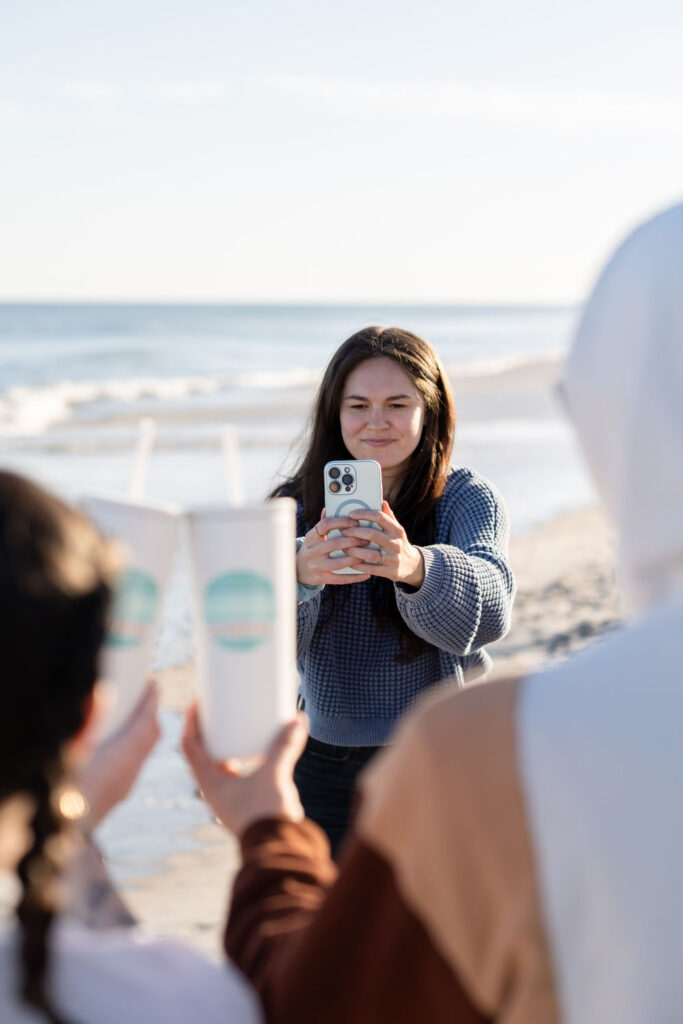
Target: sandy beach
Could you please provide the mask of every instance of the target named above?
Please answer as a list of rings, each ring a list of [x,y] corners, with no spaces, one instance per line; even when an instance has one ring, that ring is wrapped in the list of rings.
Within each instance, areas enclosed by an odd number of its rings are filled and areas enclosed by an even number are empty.
[[[569,513],[542,525],[529,535],[512,539],[510,550],[511,563],[518,583],[511,630],[505,638],[489,648],[495,664],[489,680],[511,675],[523,675],[570,655],[618,624],[623,615],[616,577],[616,541],[611,527],[600,508],[592,507]]]
[[[621,612],[615,579],[615,549],[613,533],[599,509],[591,507],[567,514],[543,525],[530,535],[516,538],[511,543],[511,562],[519,585],[512,627],[508,636],[490,649],[495,664],[490,679],[529,673],[579,650],[619,623]],[[125,885],[126,897],[134,913],[148,929],[181,937],[215,957],[220,957],[220,936],[231,882],[239,860],[235,840],[216,824],[207,824],[193,833],[198,847],[171,855],[160,873],[132,880]],[[193,695],[193,667],[184,666],[163,670],[159,675],[163,707],[181,714]]]

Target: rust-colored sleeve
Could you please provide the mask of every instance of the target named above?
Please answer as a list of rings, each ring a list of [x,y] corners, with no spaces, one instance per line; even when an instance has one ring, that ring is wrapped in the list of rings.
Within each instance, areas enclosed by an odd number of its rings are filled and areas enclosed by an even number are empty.
[[[235,882],[225,941],[226,951],[254,985],[261,998],[269,1024],[471,1024],[487,1022],[470,1001],[452,970],[435,948],[425,928],[401,900],[389,864],[367,845],[353,839],[343,858],[338,874],[329,857],[328,842],[320,830],[309,821],[298,824],[273,819],[256,823],[242,837],[243,866]]]

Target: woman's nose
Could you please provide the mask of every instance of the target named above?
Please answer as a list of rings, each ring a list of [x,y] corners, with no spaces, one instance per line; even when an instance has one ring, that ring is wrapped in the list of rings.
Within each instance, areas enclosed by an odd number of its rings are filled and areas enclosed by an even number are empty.
[[[369,422],[370,426],[379,427],[386,425],[386,417],[385,412],[382,406],[373,406],[370,409]]]

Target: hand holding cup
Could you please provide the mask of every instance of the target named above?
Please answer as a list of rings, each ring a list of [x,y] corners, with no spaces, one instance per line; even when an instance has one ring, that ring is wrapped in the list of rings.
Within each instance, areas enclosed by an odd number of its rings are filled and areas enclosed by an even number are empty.
[[[302,821],[304,813],[293,778],[294,767],[305,746],[307,734],[304,716],[299,716],[286,724],[280,729],[266,751],[258,768],[248,775],[243,774],[240,761],[217,761],[210,756],[202,739],[196,704],[187,712],[183,741],[183,749],[203,796],[221,822],[236,835],[240,835],[252,822],[267,818],[282,818],[292,821]]]

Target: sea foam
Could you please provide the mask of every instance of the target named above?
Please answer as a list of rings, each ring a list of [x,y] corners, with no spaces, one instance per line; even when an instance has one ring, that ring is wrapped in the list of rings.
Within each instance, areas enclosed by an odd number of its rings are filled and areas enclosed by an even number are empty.
[[[37,387],[12,386],[0,399],[0,436],[20,436],[41,434],[55,424],[69,422],[77,406],[104,400],[118,401],[125,405],[135,402],[144,397],[150,397],[164,400],[178,400],[192,394],[211,394],[221,389],[223,382],[217,378],[207,377],[188,377],[184,378],[131,378],[123,380],[97,381],[61,381]]]

